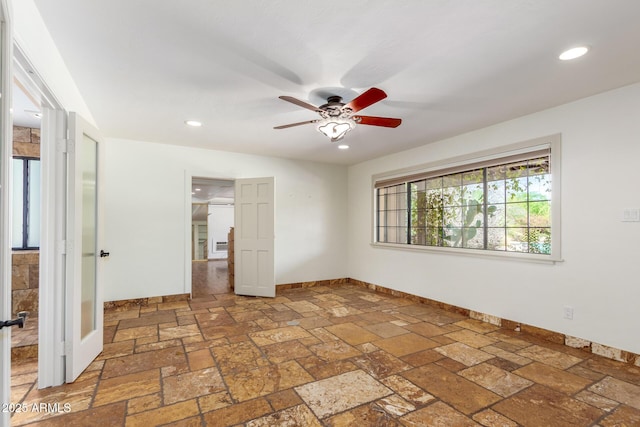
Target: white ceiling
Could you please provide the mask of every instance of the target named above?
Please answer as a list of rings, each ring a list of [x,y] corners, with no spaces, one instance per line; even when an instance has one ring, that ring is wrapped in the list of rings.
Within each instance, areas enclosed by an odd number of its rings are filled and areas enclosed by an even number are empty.
[[[12,117],[14,125],[39,129],[41,126],[41,109],[39,104],[31,97],[27,93],[20,85],[14,82],[12,89]]]
[[[389,1],[233,0],[155,0],[137,1],[35,0],[48,28],[104,136],[344,164],[351,164],[438,140],[639,81],[640,77],[640,0],[417,0]],[[366,115],[403,118],[402,126],[392,129],[360,125],[344,138],[352,148],[343,152],[309,125],[274,131],[273,126],[315,119],[315,113],[278,99],[278,95],[288,95],[319,105],[335,89],[348,100],[372,86],[385,90],[389,98],[362,111]],[[571,63],[556,59],[563,49],[584,43],[591,46],[590,54]],[[202,128],[188,128],[183,121],[193,118],[204,123]]]

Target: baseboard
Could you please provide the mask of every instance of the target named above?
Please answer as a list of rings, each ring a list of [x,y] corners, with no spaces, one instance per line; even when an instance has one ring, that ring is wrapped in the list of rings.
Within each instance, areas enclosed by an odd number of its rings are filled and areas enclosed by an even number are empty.
[[[461,314],[470,318],[493,324],[504,329],[537,337],[553,343],[564,345],[597,355],[636,366],[640,366],[640,355],[629,351],[623,350],[571,336],[515,321],[467,309],[435,300],[388,288],[351,278],[342,278],[322,281],[302,282],[289,284],[277,285],[277,291],[286,289],[305,288],[316,286],[329,286],[343,284],[349,284],[358,286],[384,294],[405,298],[412,301],[433,306],[451,312]]]
[[[126,310],[137,306],[142,307],[146,307],[153,304],[187,301],[190,299],[190,294],[174,294],[176,295],[159,296],[142,298],[110,301],[104,301],[104,310]]]

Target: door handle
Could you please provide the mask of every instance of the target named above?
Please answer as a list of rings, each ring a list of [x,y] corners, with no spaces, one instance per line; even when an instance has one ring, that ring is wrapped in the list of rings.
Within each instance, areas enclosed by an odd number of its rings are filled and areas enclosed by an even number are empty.
[[[18,328],[23,328],[26,323],[27,315],[28,317],[28,312],[24,311],[22,311],[18,313],[18,318],[12,320],[2,321],[0,323],[0,329],[4,328],[2,327],[7,327],[17,325],[20,327]]]
[[[106,251],[102,250],[100,252],[100,257],[107,257],[111,254],[108,252],[104,252]]]

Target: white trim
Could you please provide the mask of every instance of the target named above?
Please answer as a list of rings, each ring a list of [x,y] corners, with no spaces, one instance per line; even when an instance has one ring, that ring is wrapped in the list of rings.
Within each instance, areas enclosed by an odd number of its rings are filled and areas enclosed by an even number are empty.
[[[371,212],[372,216],[370,242],[372,247],[377,248],[396,249],[458,255],[481,256],[495,258],[551,263],[562,262],[561,252],[561,134],[556,134],[477,152],[382,173],[372,175],[371,182],[372,195],[371,200]],[[517,155],[538,150],[551,147],[550,164],[552,180],[552,212],[551,225],[553,236],[552,251],[550,255],[534,254],[513,252],[417,245],[388,243],[378,242],[376,237],[377,223],[377,208],[376,183],[421,173],[462,166],[469,163],[476,163],[493,160],[501,157]]]
[[[58,141],[66,136],[66,113],[62,110],[56,110],[44,107],[41,134],[42,189],[41,198],[42,213],[41,220],[41,228],[39,288],[38,373],[38,389],[63,384],[65,376],[64,355],[62,344],[64,340],[64,306],[66,249],[63,244],[66,231],[65,221],[66,215],[66,204],[59,201],[66,200],[66,154],[62,151]]]
[[[11,100],[12,44],[11,12],[10,5],[6,0],[0,0],[0,48],[2,57],[0,59],[0,103],[1,107],[0,128],[0,297],[0,320],[7,320],[11,318],[11,233],[11,199],[10,188],[11,178],[12,136]],[[0,404],[4,405],[10,403],[11,389],[11,328],[2,328],[0,332]],[[6,411],[0,411],[0,426],[10,426],[10,413]]]
[[[375,186],[375,182],[426,172],[462,166],[469,163],[478,163],[508,156],[512,156],[550,147],[554,148],[554,143],[560,144],[560,133],[526,141],[485,150],[431,162],[421,164],[373,175],[372,182]]]

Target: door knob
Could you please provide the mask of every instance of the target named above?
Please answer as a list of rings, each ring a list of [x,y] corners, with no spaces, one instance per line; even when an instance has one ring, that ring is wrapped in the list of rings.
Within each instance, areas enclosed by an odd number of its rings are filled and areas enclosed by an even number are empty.
[[[28,312],[24,311],[22,311],[18,313],[18,318],[12,320],[2,321],[0,323],[0,329],[4,328],[2,327],[7,327],[17,325],[20,327],[18,328],[23,328],[26,323],[27,315],[28,317]]]
[[[100,257],[107,257],[111,254],[108,252],[104,252],[106,251],[102,250],[100,252]]]

